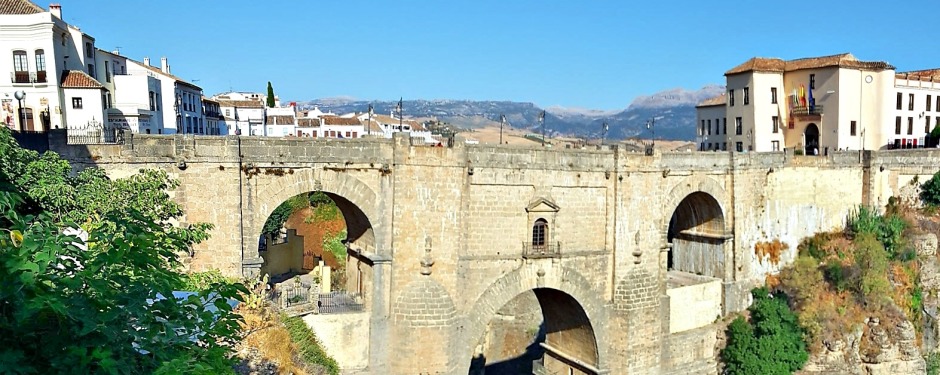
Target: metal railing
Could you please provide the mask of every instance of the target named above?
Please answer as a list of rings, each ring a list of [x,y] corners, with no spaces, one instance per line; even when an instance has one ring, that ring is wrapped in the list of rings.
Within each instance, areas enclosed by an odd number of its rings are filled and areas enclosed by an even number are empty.
[[[95,144],[124,144],[124,134],[123,130],[110,128],[104,128],[106,129],[88,130],[75,129],[77,130],[69,129],[67,133],[67,144],[82,144],[86,145]]]
[[[792,108],[791,114],[795,116],[818,115],[822,114],[824,109],[823,105],[815,105],[813,106],[798,106]]]
[[[523,242],[523,258],[527,258],[531,259],[538,258],[543,258],[560,257],[561,247],[561,242],[556,242],[552,243],[548,242],[541,244],[537,244],[530,242]]]
[[[319,294],[319,314],[330,314],[352,312],[361,312],[364,308],[361,298],[358,294],[351,294],[344,292],[332,292],[328,293],[323,293]]]
[[[10,73],[11,75],[11,83],[31,83],[30,74],[28,71],[15,71]]]

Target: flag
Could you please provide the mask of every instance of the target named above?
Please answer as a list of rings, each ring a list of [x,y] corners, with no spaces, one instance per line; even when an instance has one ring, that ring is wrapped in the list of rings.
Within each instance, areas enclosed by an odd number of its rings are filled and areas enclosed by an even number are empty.
[[[809,110],[811,113],[814,109],[815,105],[815,103],[813,95],[813,89],[811,85],[808,90],[808,102]]]
[[[546,114],[544,110],[539,114],[538,120],[541,122],[544,122],[545,118],[545,114]]]
[[[400,98],[400,100],[397,105],[396,110],[400,114],[401,114],[403,107],[403,98]]]
[[[369,104],[368,107],[368,113],[370,116],[374,113],[374,109],[372,104]]]

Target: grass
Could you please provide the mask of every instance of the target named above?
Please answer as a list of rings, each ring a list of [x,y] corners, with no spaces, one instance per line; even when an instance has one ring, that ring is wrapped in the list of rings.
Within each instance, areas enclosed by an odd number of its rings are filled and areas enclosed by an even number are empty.
[[[339,375],[339,367],[336,361],[325,352],[316,338],[314,333],[300,317],[280,317],[289,335],[292,342],[296,344],[299,355],[304,362],[322,367],[331,375]]]

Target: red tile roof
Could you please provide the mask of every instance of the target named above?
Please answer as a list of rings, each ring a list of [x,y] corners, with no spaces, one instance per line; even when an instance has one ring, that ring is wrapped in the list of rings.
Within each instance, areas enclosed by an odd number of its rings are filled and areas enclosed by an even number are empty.
[[[61,88],[101,89],[105,88],[96,80],[83,71],[77,70],[69,70],[71,71],[66,71],[61,81]]]
[[[844,53],[835,55],[797,59],[785,61],[778,58],[765,58],[755,57],[727,71],[725,75],[731,75],[748,72],[786,72],[807,69],[813,69],[829,67],[834,67],[858,69],[883,70],[893,69],[895,68],[886,62],[874,61],[861,61],[856,58],[850,53]]]
[[[896,78],[901,79],[906,79],[923,81],[940,82],[940,68],[936,69],[931,69],[914,71],[904,72],[899,72],[896,74]]]
[[[13,14],[18,15],[44,13],[45,10],[32,2],[27,0],[0,0],[0,14]]]
[[[270,125],[291,125],[295,124],[295,117],[288,115],[269,115],[266,119],[266,123]]]
[[[217,100],[221,107],[228,107],[251,108],[263,108],[263,104],[261,102],[250,100]]]
[[[297,126],[304,127],[319,127],[320,123],[319,119],[313,118],[297,118]]]
[[[328,116],[322,118],[324,125],[362,125],[358,118],[344,118],[338,117]]]
[[[726,96],[727,95],[723,94],[718,96],[707,99],[699,103],[696,107],[722,106],[726,105]]]

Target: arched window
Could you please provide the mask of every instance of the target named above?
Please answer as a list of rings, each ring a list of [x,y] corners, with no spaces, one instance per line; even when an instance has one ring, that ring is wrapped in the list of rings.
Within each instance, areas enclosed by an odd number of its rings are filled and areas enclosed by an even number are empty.
[[[548,233],[548,223],[545,219],[541,218],[536,220],[533,226],[532,235],[532,246],[534,250],[544,250],[547,243]]]
[[[13,51],[14,65],[14,83],[29,83],[29,77],[27,57],[26,51],[18,50]]]
[[[44,50],[42,49],[36,49],[35,52],[36,69],[37,73],[36,81],[39,83],[46,83],[46,64]]]

